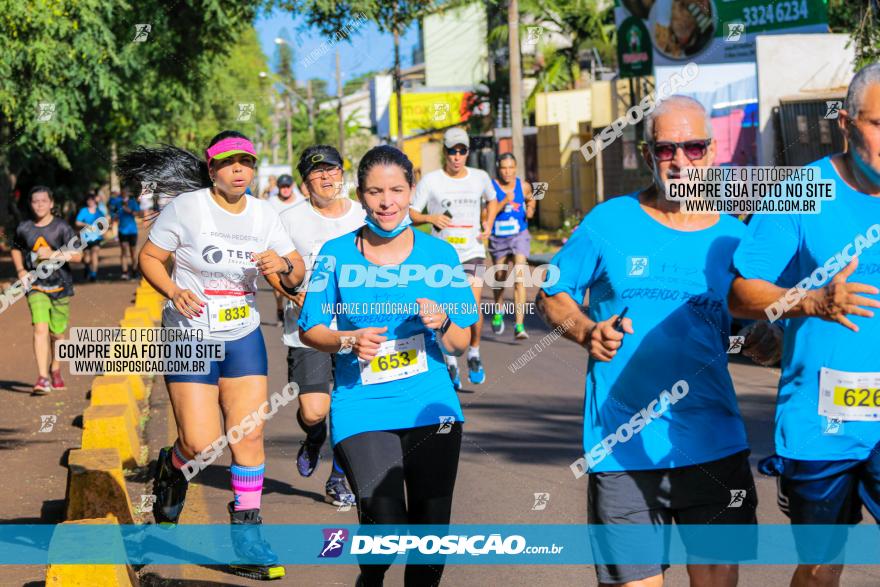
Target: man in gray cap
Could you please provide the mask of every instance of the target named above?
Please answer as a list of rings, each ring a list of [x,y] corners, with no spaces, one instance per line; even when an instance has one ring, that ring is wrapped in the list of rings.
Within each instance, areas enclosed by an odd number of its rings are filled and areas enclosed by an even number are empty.
[[[468,132],[460,128],[449,128],[444,135],[444,168],[425,174],[417,186],[411,205],[411,218],[414,224],[433,224],[433,235],[446,241],[453,245],[470,280],[476,303],[480,303],[482,286],[482,270],[477,278],[477,267],[484,267],[485,253],[484,243],[488,236],[488,231],[484,225],[483,207],[494,206],[496,198],[490,177],[484,170],[466,167],[469,144]],[[479,352],[480,334],[483,320],[481,311],[478,322],[471,327],[471,341],[467,357],[470,383],[483,384],[486,378]],[[447,367],[456,390],[462,388],[456,357],[446,356]]]

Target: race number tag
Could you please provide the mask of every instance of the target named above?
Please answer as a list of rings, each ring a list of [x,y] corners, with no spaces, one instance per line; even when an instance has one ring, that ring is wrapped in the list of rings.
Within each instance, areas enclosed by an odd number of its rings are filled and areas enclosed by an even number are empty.
[[[495,226],[495,236],[513,236],[519,232],[519,222],[514,218],[509,218],[511,219],[500,221],[496,221]]]
[[[880,420],[880,373],[876,372],[868,373],[859,373],[839,371],[822,367],[820,371],[820,385],[818,411],[820,415],[840,421],[875,421]]]
[[[470,228],[446,228],[444,231],[444,239],[455,248],[466,248],[469,244],[472,232]]]
[[[233,299],[226,298],[217,300],[208,299],[208,306],[209,332],[219,332],[233,330],[250,325],[254,319],[254,315],[244,295]]]
[[[427,371],[427,359],[423,334],[418,334],[412,337],[386,341],[380,345],[377,356],[368,362],[359,359],[361,374],[361,381],[363,385],[368,385],[403,379]]]

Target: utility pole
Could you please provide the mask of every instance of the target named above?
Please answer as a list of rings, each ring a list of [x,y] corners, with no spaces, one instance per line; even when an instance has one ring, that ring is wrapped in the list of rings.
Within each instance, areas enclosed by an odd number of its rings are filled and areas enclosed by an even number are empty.
[[[313,102],[312,89],[311,78],[307,82],[307,106],[308,112],[309,126],[311,137],[311,142],[314,144],[316,141],[316,134],[314,126],[313,107]]]
[[[336,75],[337,97],[338,132],[338,150],[343,161],[345,160],[345,125],[343,117],[342,101],[343,97],[343,89],[341,79],[340,52],[337,48],[336,55]]]
[[[398,25],[395,20],[393,32],[394,60],[394,86],[396,105],[396,116],[397,128],[396,147],[402,151],[404,143],[403,126],[402,88],[400,60],[400,35]]]
[[[286,120],[287,146],[287,161],[292,167],[293,163],[292,136],[291,122],[292,111],[289,91],[285,91]]]
[[[521,72],[520,47],[518,29],[519,17],[517,0],[509,0],[508,9],[509,51],[509,76],[510,110],[513,154],[517,162],[517,168],[521,176],[525,172],[522,104],[522,98],[521,93],[522,89]]]

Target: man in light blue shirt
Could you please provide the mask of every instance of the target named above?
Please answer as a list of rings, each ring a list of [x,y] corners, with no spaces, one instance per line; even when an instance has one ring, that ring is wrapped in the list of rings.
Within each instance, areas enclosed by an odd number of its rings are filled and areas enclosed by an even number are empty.
[[[793,524],[853,525],[861,520],[862,505],[880,522],[880,372],[876,343],[880,338],[880,323],[871,309],[880,307],[877,297],[880,288],[880,224],[880,63],[864,67],[853,79],[846,98],[846,110],[840,110],[838,120],[849,150],[810,164],[824,180],[834,180],[836,199],[822,202],[821,214],[755,216],[733,258],[738,275],[731,288],[729,306],[735,314],[752,318],[781,318],[786,328],[776,416],[776,455],[760,463],[761,472],[779,475],[779,502]],[[791,585],[839,585],[842,564],[812,565],[799,565]],[[824,546],[826,559],[835,561],[841,542]],[[803,559],[806,547],[815,548],[815,537],[797,542]],[[829,532],[829,543],[839,537]]]
[[[594,208],[551,262],[560,269],[558,283],[542,288],[537,305],[546,321],[589,350],[584,407],[584,457],[571,466],[577,477],[588,472],[588,519],[590,524],[639,524],[656,530],[656,542],[633,544],[594,538],[591,542],[596,558],[639,553],[656,558],[670,524],[755,524],[756,495],[748,458],[748,442],[726,361],[732,324],[725,299],[734,275],[730,261],[746,227],[730,215],[685,213],[666,198],[667,182],[684,174],[688,166],[711,166],[715,152],[710,121],[703,107],[693,99],[675,95],[660,103],[646,120],[643,157],[655,180],[644,190],[612,199]],[[661,584],[666,565],[653,564],[598,564],[597,571],[600,584]],[[687,565],[692,586],[736,585],[737,565]],[[700,544],[687,544],[690,553],[700,556]],[[587,316],[579,308],[589,290]],[[735,495],[739,507],[729,507]]]

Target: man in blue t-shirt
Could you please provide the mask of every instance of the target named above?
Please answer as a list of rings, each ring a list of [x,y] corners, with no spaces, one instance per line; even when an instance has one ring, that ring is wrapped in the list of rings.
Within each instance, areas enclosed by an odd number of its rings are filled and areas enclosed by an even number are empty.
[[[141,215],[141,210],[138,201],[131,197],[129,189],[125,188],[121,196],[110,201],[111,211],[118,223],[118,238],[120,245],[121,257],[122,279],[126,280],[136,277],[137,267],[137,258],[136,251],[138,232],[136,217]],[[131,273],[128,271],[131,266]]]
[[[862,505],[880,522],[880,373],[876,343],[880,338],[880,323],[870,308],[880,308],[880,246],[875,246],[880,236],[880,64],[870,65],[858,72],[849,87],[845,110],[839,110],[839,125],[845,137],[848,151],[810,163],[823,180],[834,180],[836,199],[821,202],[821,214],[756,216],[733,257],[737,276],[730,293],[730,309],[739,316],[783,320],[785,336],[776,415],[776,454],[760,463],[761,472],[779,475],[779,502],[793,524],[852,524],[860,522]],[[791,585],[838,585],[842,564],[812,565],[799,565]],[[809,538],[795,534],[801,554],[816,547],[816,535],[811,533]],[[838,562],[839,540],[823,546],[825,560]],[[838,538],[830,532],[827,540]]]
[[[726,361],[732,326],[725,299],[733,276],[731,258],[746,227],[729,215],[684,213],[665,197],[667,183],[690,166],[711,166],[715,155],[710,119],[697,100],[674,95],[658,105],[646,120],[643,157],[655,180],[642,191],[611,199],[593,209],[550,263],[559,269],[559,281],[542,289],[537,298],[539,313],[565,336],[584,346],[589,352],[584,407],[584,456],[571,466],[578,478],[588,472],[588,522],[595,525],[642,524],[656,542],[630,541],[594,535],[591,544],[595,556],[608,563],[638,552],[655,561],[662,556],[668,524],[756,524],[757,498],[748,459],[748,442]],[[666,565],[652,564],[597,564],[599,583],[616,585],[645,580],[659,585]],[[737,565],[687,565],[692,585],[728,585],[736,583]],[[700,557],[702,545],[685,540],[690,554]],[[580,310],[589,289],[587,315]],[[759,342],[750,338],[745,345],[751,347]]]

